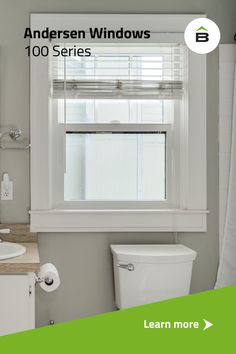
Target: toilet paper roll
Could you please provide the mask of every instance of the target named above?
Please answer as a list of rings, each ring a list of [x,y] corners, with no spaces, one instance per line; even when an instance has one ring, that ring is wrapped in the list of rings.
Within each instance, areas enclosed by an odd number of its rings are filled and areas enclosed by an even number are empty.
[[[60,279],[58,271],[56,267],[51,263],[46,263],[40,267],[39,276],[44,281],[40,282],[40,286],[43,290],[47,292],[51,292],[55,290],[59,287],[60,283]]]

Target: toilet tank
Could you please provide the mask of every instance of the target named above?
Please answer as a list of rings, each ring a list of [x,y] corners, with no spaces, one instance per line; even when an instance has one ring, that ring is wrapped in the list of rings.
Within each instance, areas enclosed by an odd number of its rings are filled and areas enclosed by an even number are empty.
[[[193,261],[196,257],[197,253],[191,249],[183,245],[110,245],[113,256],[115,291],[116,304],[119,309],[122,309],[149,303],[182,296],[189,294]]]

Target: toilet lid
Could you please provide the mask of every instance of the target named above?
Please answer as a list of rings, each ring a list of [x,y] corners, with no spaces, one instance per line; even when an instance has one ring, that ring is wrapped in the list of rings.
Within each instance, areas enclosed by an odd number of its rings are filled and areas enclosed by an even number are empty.
[[[179,245],[174,244],[168,245],[160,245],[153,244],[149,245],[111,245],[111,250],[113,254],[117,257],[118,261],[132,262],[147,263],[172,263],[192,261],[196,258],[197,253],[193,250],[183,245]]]

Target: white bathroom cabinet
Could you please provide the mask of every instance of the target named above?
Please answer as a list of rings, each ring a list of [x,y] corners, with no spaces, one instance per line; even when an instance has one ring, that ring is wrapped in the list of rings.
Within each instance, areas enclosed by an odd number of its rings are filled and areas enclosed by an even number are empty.
[[[33,273],[27,273],[25,274],[0,274],[0,335],[3,335],[35,328],[35,283]]]

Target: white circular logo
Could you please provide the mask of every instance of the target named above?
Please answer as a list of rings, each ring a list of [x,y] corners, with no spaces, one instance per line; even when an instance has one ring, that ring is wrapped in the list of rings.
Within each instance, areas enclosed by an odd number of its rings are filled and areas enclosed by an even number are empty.
[[[184,34],[185,42],[189,49],[196,53],[200,54],[204,54],[209,53],[215,49],[218,45],[220,41],[220,31],[218,27],[215,22],[209,19],[205,18],[197,18],[189,23],[186,28]]]

